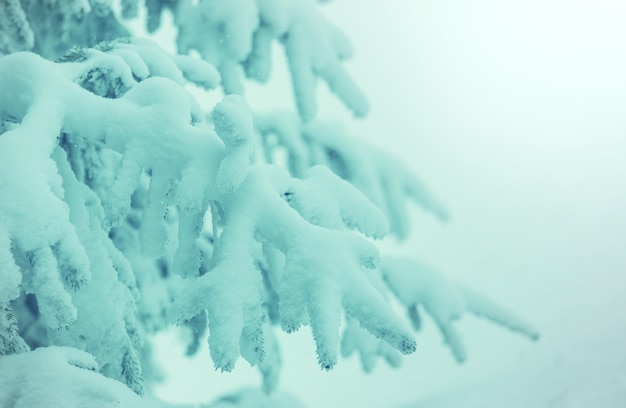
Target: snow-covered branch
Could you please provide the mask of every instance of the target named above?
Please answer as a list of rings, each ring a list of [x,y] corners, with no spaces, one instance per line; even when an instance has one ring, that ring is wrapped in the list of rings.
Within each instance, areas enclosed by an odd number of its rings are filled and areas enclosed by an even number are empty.
[[[532,338],[538,337],[531,325],[483,295],[448,280],[430,268],[404,259],[386,259],[379,269],[380,257],[375,241],[391,232],[400,238],[408,236],[407,205],[412,201],[441,220],[449,218],[446,210],[410,170],[388,154],[349,137],[341,126],[316,121],[316,81],[321,78],[357,117],[367,114],[368,103],[341,63],[353,53],[347,37],[321,14],[315,0],[8,0],[0,3],[0,406],[163,406],[141,397],[156,377],[145,336],[178,322],[193,332],[186,353],[195,354],[208,332],[209,352],[217,370],[231,371],[240,356],[260,369],[265,393],[276,390],[282,358],[274,327],[289,333],[309,324],[316,344],[317,359],[321,369],[332,369],[339,357],[357,352],[367,372],[380,356],[396,367],[402,355],[414,352],[417,345],[407,324],[393,312],[388,289],[407,307],[413,327],[420,327],[419,306],[432,316],[459,362],[465,359],[465,350],[452,322],[468,311]],[[299,115],[252,115],[243,94],[243,78],[266,81],[271,71],[271,45],[280,42],[286,53]],[[120,10],[125,19],[146,14],[148,30],[158,30],[164,10],[172,12],[179,54],[168,53],[150,40],[131,38],[115,13]],[[246,392],[216,402],[214,406],[297,406],[291,399]],[[225,95],[215,107],[203,107],[187,85],[213,92],[221,85]]]
[[[326,82],[332,92],[358,117],[365,116],[368,110],[368,101],[342,65],[342,60],[350,58],[353,52],[350,42],[342,31],[326,19],[318,9],[318,4],[311,0],[231,0],[227,1],[205,0],[196,2],[186,1],[172,2],[160,0],[148,1],[148,28],[151,32],[159,26],[161,13],[168,8],[174,15],[174,23],[178,28],[177,46],[180,53],[186,53],[194,49],[206,60],[217,67],[222,77],[222,83],[225,93],[243,93],[244,88],[240,71],[243,66],[246,77],[264,82],[269,78],[271,67],[271,46],[275,41],[283,45],[288,62],[298,111],[303,121],[309,121],[317,115],[316,84],[318,77]]]
[[[480,293],[450,281],[443,275],[432,268],[413,259],[389,257],[382,260],[381,269],[384,278],[395,295],[406,308],[409,318],[415,330],[420,330],[422,323],[418,308],[423,308],[427,314],[431,316],[457,361],[462,362],[466,360],[467,354],[460,335],[453,322],[459,320],[467,312],[487,319],[497,324],[519,333],[533,340],[537,340],[539,335],[537,330],[523,318]]]
[[[272,272],[278,295],[280,322],[283,329],[288,332],[296,330],[303,324],[310,322],[317,345],[318,361],[323,368],[330,369],[336,364],[339,338],[340,312],[342,308],[370,332],[404,353],[412,352],[415,348],[414,341],[361,268],[375,268],[378,252],[367,240],[341,228],[355,228],[368,235],[381,236],[386,230],[385,220],[376,208],[362,199],[355,189],[323,168],[313,168],[309,179],[300,180],[291,178],[280,168],[270,165],[258,165],[251,168],[239,188],[233,193],[218,200],[223,212],[223,230],[215,245],[213,269],[190,283],[177,302],[175,316],[180,319],[190,318],[206,308],[209,314],[211,353],[217,368],[229,371],[240,354],[253,363],[263,360],[262,333],[264,290],[262,275],[256,266],[251,245],[268,242],[285,257]],[[319,179],[332,181],[338,194],[315,196],[308,193],[307,183],[319,184]],[[345,208],[353,208],[358,205],[367,205],[361,211],[342,218]],[[253,357],[247,358],[245,350],[255,350]],[[225,324],[213,328],[219,321]]]
[[[113,380],[97,372],[99,367],[93,355],[77,349],[68,347],[43,347],[30,352],[0,357],[0,406],[16,408],[49,407],[80,408],[123,407],[144,408],[191,408],[191,406],[171,405],[149,397],[140,397],[122,383]]]
[[[75,50],[61,63],[53,63],[29,53],[13,54],[0,60],[0,106],[6,129],[2,135],[3,196],[14,198],[1,202],[2,250],[7,286],[2,292],[4,302],[10,302],[32,321],[31,328],[48,332],[46,344],[80,346],[96,356],[109,376],[121,380],[139,394],[143,389],[139,352],[144,321],[137,321],[137,307],[155,308],[139,302],[138,289],[146,290],[159,264],[186,279],[172,278],[158,308],[169,309],[171,297],[178,295],[170,314],[181,320],[207,310],[211,353],[217,368],[230,371],[240,354],[252,364],[260,364],[269,385],[276,374],[277,357],[266,362],[267,317],[267,284],[258,262],[272,264],[272,285],[277,297],[280,326],[289,333],[304,324],[311,324],[321,367],[331,369],[337,362],[340,319],[342,309],[371,333],[405,354],[414,351],[416,344],[400,319],[395,316],[366,271],[377,264],[378,252],[371,242],[351,230],[379,239],[389,230],[384,215],[351,185],[320,165],[308,170],[302,179],[293,178],[277,165],[253,163],[253,119],[242,97],[229,95],[212,110],[212,130],[192,96],[179,85],[183,76],[175,59],[145,42],[119,42],[92,50]],[[201,270],[201,251],[197,241],[210,205],[218,231],[205,273]],[[260,247],[274,248],[281,262],[267,262]],[[100,310],[107,310],[106,325],[93,324]],[[111,354],[101,343],[115,346],[122,352]],[[151,266],[143,267],[141,259],[151,259]],[[34,295],[35,302],[22,297],[21,293]],[[100,76],[88,74],[99,68]],[[21,179],[9,176],[17,171]],[[25,342],[34,340],[26,333]]]
[[[86,349],[95,355],[109,375],[126,383],[137,392],[143,392],[142,377],[138,351],[141,341],[135,319],[137,292],[133,267],[108,238],[110,228],[121,224],[130,210],[132,193],[142,184],[142,172],[150,172],[145,204],[141,216],[141,228],[138,235],[143,252],[157,256],[163,252],[167,234],[163,219],[167,205],[180,208],[180,213],[200,221],[208,206],[208,193],[223,151],[221,140],[209,129],[191,125],[194,105],[189,94],[170,79],[154,77],[130,84],[131,88],[118,99],[104,98],[94,95],[71,81],[90,69],[90,61],[54,64],[31,54],[13,54],[0,60],[1,115],[5,120],[7,130],[0,137],[2,161],[2,195],[7,198],[0,205],[2,228],[3,280],[10,284],[2,289],[3,302],[12,301],[22,293],[34,295],[35,303],[27,299],[13,302],[23,314],[32,315],[35,320],[31,326],[47,331],[46,343],[77,346]],[[83,145],[97,145],[95,160],[114,159],[116,171],[112,176],[83,182],[73,170],[67,152],[61,148],[68,140],[81,140]],[[201,226],[180,223],[178,234],[180,243],[194,242],[186,236],[197,237]],[[169,192],[174,182],[192,189]],[[71,154],[77,155],[76,144],[64,145]],[[198,249],[187,263],[199,263]],[[109,78],[120,77],[121,70],[113,70]],[[198,177],[207,179],[205,183],[198,183]],[[26,341],[34,339],[25,331]],[[117,348],[118,352],[112,354],[109,347]],[[105,309],[106,319],[98,315]],[[106,58],[96,52],[96,58],[102,59]]]
[[[400,238],[405,238],[410,230],[407,202],[412,201],[442,221],[446,221],[449,217],[447,210],[433,195],[422,181],[418,178],[399,160],[381,149],[370,146],[349,136],[344,128],[337,123],[316,121],[303,125],[296,116],[286,113],[256,114],[255,125],[261,137],[266,160],[274,163],[276,154],[281,148],[287,151],[287,165],[294,176],[301,177],[308,168],[314,165],[324,165],[357,188],[384,212],[389,222],[392,232]]]

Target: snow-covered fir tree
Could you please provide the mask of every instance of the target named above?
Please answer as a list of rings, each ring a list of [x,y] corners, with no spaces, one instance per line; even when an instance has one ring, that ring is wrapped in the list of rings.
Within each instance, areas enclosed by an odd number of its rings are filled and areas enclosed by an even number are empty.
[[[0,406],[133,407],[167,405],[150,397],[150,385],[159,379],[146,338],[169,326],[191,327],[190,355],[200,348],[206,335],[214,368],[230,372],[241,357],[261,371],[263,392],[247,391],[211,406],[298,406],[294,400],[277,392],[281,360],[276,331],[293,332],[308,324],[312,329],[320,369],[331,370],[341,356],[358,353],[367,372],[380,356],[394,366],[416,349],[415,330],[419,330],[423,311],[432,317],[456,360],[463,361],[467,354],[453,321],[470,312],[534,339],[538,333],[520,317],[476,291],[457,284],[418,260],[381,256],[375,242],[390,233],[402,239],[410,235],[406,204],[413,203],[443,221],[449,217],[445,208],[410,171],[390,154],[369,147],[338,126],[316,120],[316,84],[320,79],[358,118],[367,115],[368,102],[341,62],[353,54],[347,35],[325,18],[313,0],[1,0],[0,13]],[[272,67],[270,48],[274,42],[284,47],[296,101],[294,113],[254,114],[242,96],[247,81],[267,81]],[[163,13],[172,13],[178,54],[169,54],[151,40],[132,37],[126,22],[143,15],[149,33],[160,28]],[[214,106],[203,106],[189,90],[190,83],[224,98]],[[390,306],[395,301],[406,307],[407,316],[398,316]]]

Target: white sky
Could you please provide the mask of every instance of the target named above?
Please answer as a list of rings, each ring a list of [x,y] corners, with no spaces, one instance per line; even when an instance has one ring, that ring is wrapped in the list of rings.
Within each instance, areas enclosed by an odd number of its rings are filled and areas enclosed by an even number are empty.
[[[418,351],[395,372],[380,364],[372,375],[361,374],[357,360],[342,361],[331,374],[317,371],[313,347],[302,332],[284,343],[286,364],[282,389],[293,392],[310,407],[373,407],[414,406],[423,397],[434,407],[469,406],[611,406],[626,399],[626,320],[622,298],[626,290],[626,163],[626,3],[618,1],[392,0],[338,0],[325,7],[330,17],[353,39],[357,55],[347,66],[369,96],[373,110],[367,120],[348,124],[354,132],[372,143],[384,145],[408,163],[450,207],[454,220],[448,225],[440,225],[414,210],[415,237],[398,248],[405,253],[412,253],[454,277],[488,293],[527,316],[541,329],[544,338],[535,344],[471,318],[461,323],[471,360],[463,367],[456,366],[431,325],[418,338]],[[239,384],[257,384],[257,376],[241,362],[239,372],[229,376],[212,376],[205,395],[216,395]],[[257,104],[291,107],[290,99],[268,99],[267,91],[252,87],[250,97]],[[322,96],[323,116],[348,115],[336,100]],[[277,69],[271,95],[288,93],[288,82]],[[194,379],[171,383],[180,391]],[[212,363],[204,361],[206,373],[212,372]]]

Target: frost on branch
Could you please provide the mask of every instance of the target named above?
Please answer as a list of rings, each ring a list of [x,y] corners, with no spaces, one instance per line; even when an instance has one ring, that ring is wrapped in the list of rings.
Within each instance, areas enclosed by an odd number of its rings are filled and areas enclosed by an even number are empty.
[[[407,309],[408,316],[415,330],[419,330],[421,326],[421,317],[418,310],[421,306],[433,319],[456,360],[461,363],[466,360],[467,354],[460,335],[454,325],[454,321],[458,320],[467,312],[487,319],[497,324],[519,333],[533,340],[537,340],[539,336],[538,332],[527,322],[523,318],[501,306],[487,297],[475,291],[450,281],[444,276],[435,270],[415,260],[403,258],[384,258],[381,264],[381,269],[385,280],[395,295]]]
[[[340,177],[348,181],[363,193],[378,207],[383,211],[389,221],[392,232],[400,238],[405,238],[409,232],[407,201],[411,200],[442,221],[448,220],[448,212],[419,179],[405,166],[395,158],[381,150],[367,145],[348,136],[339,124],[316,121],[304,125],[293,115],[282,113],[256,115],[254,124],[261,136],[266,160],[270,162],[277,162],[277,153],[281,148],[287,151],[287,165],[293,175],[300,177],[312,165],[325,165]]]

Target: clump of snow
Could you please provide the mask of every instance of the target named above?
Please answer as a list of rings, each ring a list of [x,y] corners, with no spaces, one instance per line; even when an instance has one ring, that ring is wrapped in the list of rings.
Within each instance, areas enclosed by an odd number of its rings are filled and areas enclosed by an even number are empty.
[[[173,10],[178,31],[177,45],[180,52],[186,53],[193,49],[218,69],[222,79],[222,85],[226,94],[243,94],[244,90],[239,70],[243,66],[246,76],[263,82],[268,79],[271,67],[270,60],[271,44],[275,41],[282,43],[288,60],[298,112],[304,121],[312,120],[317,113],[316,98],[317,78],[321,78],[357,117],[365,116],[368,110],[368,101],[343,67],[342,60],[351,57],[353,51],[349,41],[342,31],[327,20],[319,11],[312,0],[239,0],[226,2],[215,1],[187,2]],[[154,12],[160,15],[160,10]]]
[[[238,70],[239,66],[250,52],[252,47],[252,37],[259,23],[259,19],[256,1],[252,0],[232,0],[227,2],[217,1],[187,2],[177,10],[177,21],[179,28],[177,43],[178,51],[184,54],[193,49],[197,50],[203,59],[214,65],[220,73],[224,90],[228,94],[232,93],[243,94],[243,87]]]
[[[99,408],[105,406],[134,407],[140,408],[155,406],[149,401],[143,400],[121,383],[97,373],[98,365],[94,357],[83,351],[67,347],[46,347],[25,353],[0,357],[0,381],[3,385],[0,389],[0,405],[17,408],[28,408],[42,406],[72,408]]]
[[[259,322],[263,317],[264,290],[262,276],[255,266],[255,259],[249,255],[256,240],[269,243],[285,256],[280,270],[274,272],[273,282],[279,299],[280,324],[285,331],[292,332],[303,324],[310,324],[316,341],[319,365],[326,369],[332,368],[337,360],[340,319],[342,309],[359,321],[363,327],[404,353],[411,353],[415,348],[414,340],[403,324],[393,313],[379,291],[373,286],[362,268],[374,268],[378,257],[377,249],[368,241],[336,225],[337,215],[333,216],[332,226],[327,219],[320,219],[321,226],[308,222],[306,212],[302,215],[290,206],[289,200],[298,200],[297,179],[293,179],[276,166],[258,165],[250,168],[246,178],[235,192],[221,198],[224,219],[223,230],[215,244],[214,267],[204,275],[189,283],[188,288],[179,296],[174,314],[176,318],[187,319],[206,308],[209,316],[211,354],[218,369],[231,370],[239,354],[251,342],[259,347],[253,362],[263,360],[262,336]],[[316,197],[310,208],[319,210],[329,205],[339,208],[339,214],[343,213],[343,206],[360,199],[358,192],[346,188],[338,203],[333,203],[336,198],[332,196]],[[350,226],[372,234],[369,224],[348,219]],[[341,181],[329,173],[324,173],[322,177],[341,186]],[[379,232],[384,230],[384,219],[380,218]],[[370,207],[370,216],[376,214],[376,208]],[[220,323],[220,327],[212,328],[212,321]]]
[[[348,319],[341,341],[341,352],[344,357],[348,357],[356,352],[359,356],[363,370],[368,373],[373,370],[378,357],[383,357],[391,367],[398,367],[401,363],[401,354],[387,343],[376,338],[360,326],[356,320],[352,319]]]
[[[260,134],[265,155],[269,162],[274,162],[274,152],[279,148],[287,149],[288,167],[294,176],[303,177],[308,168],[315,165],[323,165],[329,168],[336,174],[349,182],[369,198],[385,215],[390,225],[390,231],[400,238],[405,238],[410,230],[407,202],[412,201],[442,221],[446,221],[449,217],[448,211],[420,180],[400,161],[380,149],[369,146],[348,136],[344,128],[333,122],[314,121],[303,125],[296,116],[284,113],[255,115],[255,126]]]

